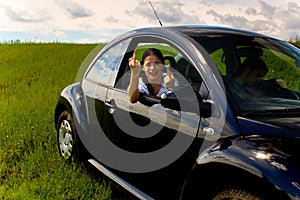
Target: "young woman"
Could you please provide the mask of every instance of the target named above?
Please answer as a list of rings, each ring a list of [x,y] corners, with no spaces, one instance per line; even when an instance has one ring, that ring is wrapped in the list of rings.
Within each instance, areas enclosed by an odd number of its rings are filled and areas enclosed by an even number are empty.
[[[174,87],[174,77],[172,72],[167,68],[167,76],[163,77],[163,73],[162,71],[165,66],[164,63],[164,58],[162,53],[158,49],[152,48],[148,48],[143,54],[141,62],[136,59],[136,50],[134,50],[133,56],[129,60],[129,64],[131,72],[130,84],[128,88],[128,92],[129,98],[131,103],[136,103],[139,99],[142,94],[151,94],[160,97],[161,94],[167,90],[167,88]],[[142,69],[145,73],[146,77],[139,77]]]

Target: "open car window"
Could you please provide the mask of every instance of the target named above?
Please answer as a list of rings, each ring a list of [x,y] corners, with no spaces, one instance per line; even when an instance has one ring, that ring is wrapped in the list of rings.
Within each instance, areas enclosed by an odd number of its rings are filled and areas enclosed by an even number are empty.
[[[164,57],[164,65],[166,66],[163,70],[163,76],[167,76],[167,68],[168,66],[174,76],[175,80],[175,86],[183,87],[188,85],[194,87],[196,91],[199,91],[202,80],[201,76],[194,66],[186,59],[182,55],[177,49],[169,44],[161,42],[160,43],[156,42],[150,43],[152,42],[139,42],[134,48],[136,51],[136,59],[141,62],[142,56],[144,51],[149,48],[154,48],[159,49],[162,53]],[[128,50],[123,59],[120,71],[117,79],[117,83],[115,87],[124,89],[128,88],[130,80],[130,74],[131,72],[128,64],[128,60],[133,54],[133,50]],[[145,76],[142,69],[140,76]]]
[[[128,87],[130,82],[130,72],[131,74],[130,68],[128,64],[128,59],[132,57],[134,48],[136,51],[136,58],[139,62],[140,61],[142,60],[142,56],[144,51],[149,48],[156,48],[160,50],[165,58],[165,66],[170,66],[172,71],[172,72],[176,69],[174,68],[176,64],[177,63],[173,63],[173,61],[175,62],[174,58],[178,53],[178,51],[174,48],[168,44],[160,42],[160,43],[156,42],[150,43],[152,42],[146,42],[144,43],[140,42],[131,47],[130,45],[130,49],[128,49],[123,59],[115,87],[122,89],[127,90]],[[163,69],[163,72],[165,76],[167,74],[166,69]],[[141,76],[145,75],[144,74],[142,70],[141,72]]]

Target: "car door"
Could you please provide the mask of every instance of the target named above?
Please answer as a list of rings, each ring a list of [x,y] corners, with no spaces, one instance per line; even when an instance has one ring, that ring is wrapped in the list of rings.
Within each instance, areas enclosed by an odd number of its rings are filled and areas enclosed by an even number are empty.
[[[111,129],[107,131],[107,135],[115,146],[116,152],[120,151],[120,154],[115,154],[114,159],[118,160],[119,166],[112,166],[120,176],[143,190],[147,190],[153,188],[149,192],[159,190],[165,184],[174,184],[173,188],[178,186],[183,181],[184,177],[195,161],[199,151],[198,150],[201,143],[196,138],[201,117],[200,117],[197,99],[194,87],[199,86],[203,83],[200,74],[196,71],[194,66],[181,56],[181,66],[171,68],[178,82],[178,90],[174,90],[175,95],[180,96],[188,101],[181,100],[180,104],[182,109],[175,109],[163,106],[160,102],[160,98],[152,96],[147,96],[148,103],[144,103],[138,102],[133,104],[129,102],[127,90],[129,83],[130,71],[128,67],[128,60],[132,55],[133,48],[142,53],[148,47],[153,46],[161,50],[165,56],[173,56],[174,58],[181,55],[176,45],[162,39],[150,37],[143,37],[142,41],[138,40],[138,42],[133,39],[130,44],[121,66],[115,86],[108,89],[106,99],[107,107],[104,113],[104,117],[110,125]],[[158,180],[156,184],[149,186],[155,178]],[[176,174],[176,170],[181,172]]]
[[[106,111],[109,112],[107,109],[110,103],[106,102],[106,97],[108,89],[114,85],[120,65],[128,45],[129,41],[124,40],[118,43],[110,45],[101,51],[92,62],[82,81],[82,86],[84,94],[86,106],[88,111],[87,115],[88,115],[85,128],[88,130],[80,131],[79,135],[81,140],[91,155],[99,160],[105,160],[102,153],[105,148],[106,140],[102,140],[106,138],[105,133],[109,133],[110,124],[104,116]]]

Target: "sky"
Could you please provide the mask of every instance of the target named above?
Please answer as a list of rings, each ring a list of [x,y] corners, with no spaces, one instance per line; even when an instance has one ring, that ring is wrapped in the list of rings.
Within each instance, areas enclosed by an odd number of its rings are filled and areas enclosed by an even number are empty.
[[[127,31],[138,28],[152,26],[160,26],[156,17],[148,0],[49,0],[45,1],[41,0],[0,0],[0,43],[19,40],[22,42],[56,42],[79,43],[96,43],[107,42],[119,35]],[[189,24],[195,24],[214,25],[238,28],[249,30],[272,36],[284,40],[289,40],[300,39],[300,0],[150,0],[163,26]]]

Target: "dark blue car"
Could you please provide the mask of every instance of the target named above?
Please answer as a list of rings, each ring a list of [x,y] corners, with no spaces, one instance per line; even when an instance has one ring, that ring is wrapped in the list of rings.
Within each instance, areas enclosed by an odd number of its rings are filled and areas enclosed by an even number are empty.
[[[60,155],[67,161],[87,161],[103,173],[115,184],[123,188],[124,194],[137,199],[237,199],[300,199],[300,78],[300,50],[287,42],[249,31],[221,27],[201,26],[183,26],[142,28],[125,33],[109,43],[91,59],[81,79],[63,90],[59,98],[55,112],[55,124]],[[160,96],[143,95],[137,103],[130,103],[128,96],[128,89],[131,71],[128,62],[135,49],[137,53],[137,59],[141,60],[142,52],[150,47],[159,49],[163,53],[165,64],[169,66],[176,80],[176,86],[170,88]],[[232,86],[232,81],[238,82],[237,76],[246,70],[244,61],[248,59],[261,59],[267,67],[267,74],[255,74],[261,78],[252,85],[244,85],[250,93],[243,96],[244,88]],[[251,79],[250,73],[243,78]]]

